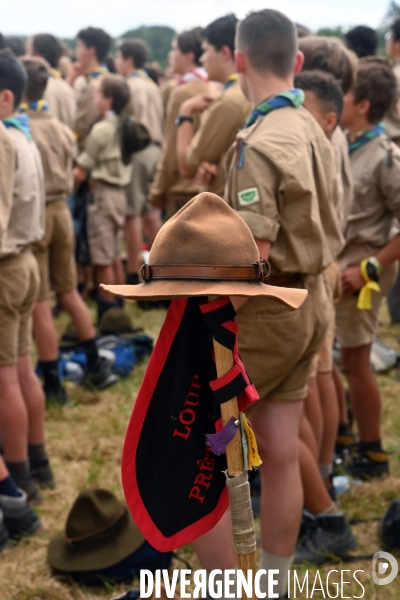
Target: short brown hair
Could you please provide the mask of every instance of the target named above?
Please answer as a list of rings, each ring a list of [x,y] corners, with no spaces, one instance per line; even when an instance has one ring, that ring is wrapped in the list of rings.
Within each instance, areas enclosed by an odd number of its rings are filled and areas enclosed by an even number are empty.
[[[104,77],[101,83],[100,93],[106,98],[112,98],[112,109],[118,116],[128,103],[130,95],[129,86],[123,78],[117,75],[112,74]]]
[[[194,62],[197,66],[200,64],[199,60],[203,52],[202,45],[202,41],[203,29],[200,27],[196,27],[196,28],[182,32],[176,36],[177,45],[183,54],[194,53]]]
[[[46,34],[36,34],[31,39],[33,51],[41,56],[49,63],[52,68],[57,69],[60,58],[66,53],[64,48],[59,40],[53,35],[44,33]]]
[[[293,73],[297,49],[297,37],[294,22],[278,11],[267,9],[250,13],[238,26],[236,47],[245,53],[254,69],[260,72],[269,72],[280,78],[289,76]]]
[[[28,75],[28,82],[25,95],[28,102],[34,102],[42,99],[48,82],[49,74],[48,66],[44,60],[38,57],[25,57],[20,59],[26,70]]]
[[[340,39],[332,37],[307,36],[299,40],[299,49],[304,53],[304,70],[320,70],[329,72],[340,82],[344,95],[351,89],[354,81],[354,74],[357,67],[357,57],[352,51],[348,50]]]
[[[119,49],[124,59],[132,58],[135,66],[138,70],[139,69],[143,68],[149,57],[149,48],[145,41],[140,39],[129,39],[122,43]]]
[[[389,109],[398,99],[397,81],[392,69],[388,60],[382,57],[365,57],[360,60],[353,89],[355,104],[368,99],[371,103],[367,116],[368,121],[372,124],[378,123]]]

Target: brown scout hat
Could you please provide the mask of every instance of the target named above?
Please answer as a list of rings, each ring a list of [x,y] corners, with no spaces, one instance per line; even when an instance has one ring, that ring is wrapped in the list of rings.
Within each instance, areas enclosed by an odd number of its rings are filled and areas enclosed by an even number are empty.
[[[140,547],[145,540],[135,524],[127,508],[115,498],[111,492],[101,489],[86,489],[79,494],[72,507],[66,522],[65,532],[56,535],[50,542],[48,549],[48,562],[55,570],[67,573],[74,572],[82,572],[100,570],[115,565],[127,557]]]
[[[149,264],[142,267],[143,284],[129,286],[101,285],[104,289],[122,298],[135,299],[149,298],[160,299],[199,296],[240,296],[251,297],[260,296],[269,297],[295,308],[301,306],[307,295],[307,290],[280,287],[267,285],[261,282],[268,274],[268,265],[264,260],[259,258],[259,252],[250,230],[244,220],[218,196],[212,193],[204,192],[193,198],[162,226],[154,242],[149,257]]]

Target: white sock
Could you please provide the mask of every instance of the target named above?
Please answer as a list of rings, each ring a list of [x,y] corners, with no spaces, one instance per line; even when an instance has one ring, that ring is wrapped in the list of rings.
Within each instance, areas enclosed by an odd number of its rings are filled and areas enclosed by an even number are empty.
[[[324,482],[329,478],[333,471],[332,464],[327,465],[325,464],[321,464],[321,463],[318,465],[321,477]]]
[[[271,554],[262,549],[261,548],[259,566],[260,569],[271,570],[278,570],[280,574],[274,574],[274,579],[279,583],[273,587],[273,592],[278,594],[282,596],[286,593],[287,587],[288,570],[289,572],[293,560],[293,556],[285,557]],[[268,576],[262,576],[260,580],[260,590],[266,593],[268,599]]]

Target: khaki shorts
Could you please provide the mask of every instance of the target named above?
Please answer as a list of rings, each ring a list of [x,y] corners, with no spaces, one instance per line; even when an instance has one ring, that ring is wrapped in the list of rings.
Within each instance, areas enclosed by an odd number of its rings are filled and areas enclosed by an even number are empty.
[[[112,264],[119,258],[120,253],[126,209],[126,197],[124,189],[116,186],[112,186],[102,182],[95,182],[92,188],[93,200],[88,209],[88,236],[91,260],[92,265],[106,266]]]
[[[0,330],[1,334],[0,355],[0,366],[16,365],[19,356],[26,355],[30,352],[32,333],[32,313],[37,297],[40,285],[38,264],[30,249],[27,249],[20,254],[0,259]]]
[[[74,253],[75,241],[72,220],[69,209],[63,199],[46,204],[46,225],[44,238],[39,242],[35,242],[31,247],[39,266],[41,284],[38,297],[38,301],[50,298],[52,289],[57,293],[67,292],[76,288],[77,280]]]
[[[330,373],[333,369],[333,347],[335,336],[335,303],[341,298],[341,273],[340,268],[337,262],[334,262],[323,271],[323,275],[329,300],[329,304],[326,308],[328,317],[328,328],[324,340],[313,361],[311,377],[315,377],[319,373]]]
[[[364,346],[372,343],[377,334],[379,323],[379,310],[382,299],[386,295],[393,285],[397,277],[398,263],[394,263],[382,272],[379,277],[380,292],[372,292],[372,310],[361,310],[357,308],[357,304],[358,298],[351,295],[344,295],[340,301],[336,306],[336,336],[342,347],[349,348]],[[368,257],[368,254],[362,258]]]
[[[323,341],[327,326],[326,304],[328,300],[322,275],[304,277],[304,285],[309,291],[308,297],[300,309],[294,310],[267,298],[252,298],[238,311],[237,320],[239,327],[239,351],[244,364],[262,400],[287,402],[303,400],[307,394],[307,385],[311,370],[313,357]]]
[[[126,216],[131,217],[139,217],[146,213],[158,211],[159,210],[146,200],[150,192],[150,187],[154,180],[161,153],[161,147],[156,144],[150,144],[147,148],[134,154],[133,161],[132,179],[130,184],[126,189],[127,204],[126,211]]]

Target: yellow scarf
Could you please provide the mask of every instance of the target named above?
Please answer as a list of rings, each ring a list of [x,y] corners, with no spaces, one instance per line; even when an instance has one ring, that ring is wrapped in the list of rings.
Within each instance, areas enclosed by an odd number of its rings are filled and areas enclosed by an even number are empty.
[[[370,279],[368,275],[366,267],[369,259],[367,258],[362,261],[360,265],[361,274],[365,282],[365,284],[361,289],[359,293],[357,304],[357,308],[361,310],[372,310],[372,291],[380,292],[380,287],[378,283]]]

